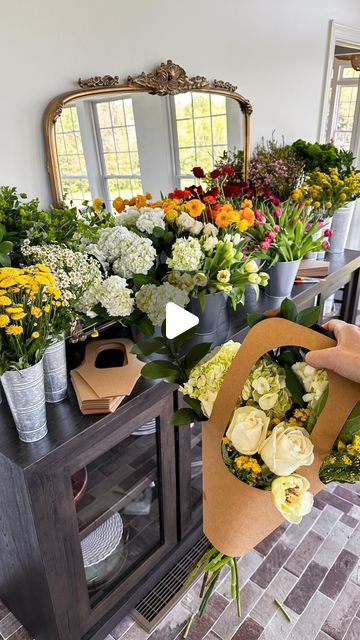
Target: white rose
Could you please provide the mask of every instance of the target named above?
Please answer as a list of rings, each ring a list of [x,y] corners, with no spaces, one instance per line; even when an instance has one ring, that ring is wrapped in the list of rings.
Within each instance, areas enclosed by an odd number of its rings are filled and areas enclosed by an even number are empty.
[[[269,419],[264,412],[251,406],[245,406],[236,409],[226,433],[226,435],[231,441],[234,447],[241,453],[247,455],[252,455],[258,452],[260,446],[265,440],[269,423]]]
[[[185,229],[190,230],[193,225],[194,221],[192,217],[188,214],[186,212],[182,212],[177,218],[175,223],[179,226],[181,226]]]
[[[196,236],[199,235],[203,228],[203,223],[200,221],[193,221],[193,223],[191,227],[189,229],[192,234]]]
[[[314,459],[313,446],[308,433],[304,428],[290,426],[286,427],[284,421],[275,427],[270,435],[261,445],[259,449],[259,453],[262,459],[272,472],[278,476],[286,476],[292,474],[298,467],[311,465]]]
[[[216,236],[218,235],[219,231],[217,227],[211,223],[206,223],[203,230],[203,235],[206,237],[211,235]]]

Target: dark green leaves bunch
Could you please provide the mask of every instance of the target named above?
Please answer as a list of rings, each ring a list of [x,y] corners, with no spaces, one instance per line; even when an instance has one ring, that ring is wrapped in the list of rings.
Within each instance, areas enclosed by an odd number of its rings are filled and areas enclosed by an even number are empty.
[[[292,148],[295,154],[304,165],[305,174],[308,174],[318,168],[325,173],[329,173],[329,168],[337,168],[341,179],[349,175],[354,168],[354,157],[351,151],[340,149],[333,144],[329,143],[321,144],[317,142],[311,143],[299,139],[292,144]]]

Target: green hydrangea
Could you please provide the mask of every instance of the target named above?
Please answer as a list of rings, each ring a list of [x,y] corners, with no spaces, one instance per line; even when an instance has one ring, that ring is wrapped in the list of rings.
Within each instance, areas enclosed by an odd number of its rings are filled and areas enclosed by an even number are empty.
[[[208,417],[211,415],[212,408],[219,390],[230,365],[238,351],[240,344],[231,340],[213,350],[194,367],[190,373],[188,381],[180,389],[182,393],[200,401],[203,413]]]
[[[253,367],[242,391],[242,398],[245,402],[252,401],[256,403],[262,410],[267,411],[271,410],[275,417],[282,419],[290,408],[292,404],[291,395],[286,386],[286,379],[285,370],[275,362],[263,357]]]

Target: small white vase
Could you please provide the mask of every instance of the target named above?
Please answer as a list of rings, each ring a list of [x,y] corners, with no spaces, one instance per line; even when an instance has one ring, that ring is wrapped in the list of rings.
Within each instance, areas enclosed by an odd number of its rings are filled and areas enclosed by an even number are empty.
[[[331,228],[333,232],[331,239],[331,245],[330,249],[331,253],[342,253],[345,249],[354,209],[354,202],[350,202],[347,206],[338,209],[334,214],[332,218]]]

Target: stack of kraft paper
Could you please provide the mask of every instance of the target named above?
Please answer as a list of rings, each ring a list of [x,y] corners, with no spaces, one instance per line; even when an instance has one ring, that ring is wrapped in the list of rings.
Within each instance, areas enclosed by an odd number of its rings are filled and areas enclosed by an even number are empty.
[[[123,338],[118,339],[95,340],[86,346],[85,357],[83,363],[71,372],[71,378],[79,405],[80,411],[84,414],[112,413],[130,393],[139,377],[143,365],[130,351],[133,344],[130,340]],[[119,358],[122,362],[121,366],[99,366],[98,361],[106,362],[106,352],[113,354],[118,351]]]

